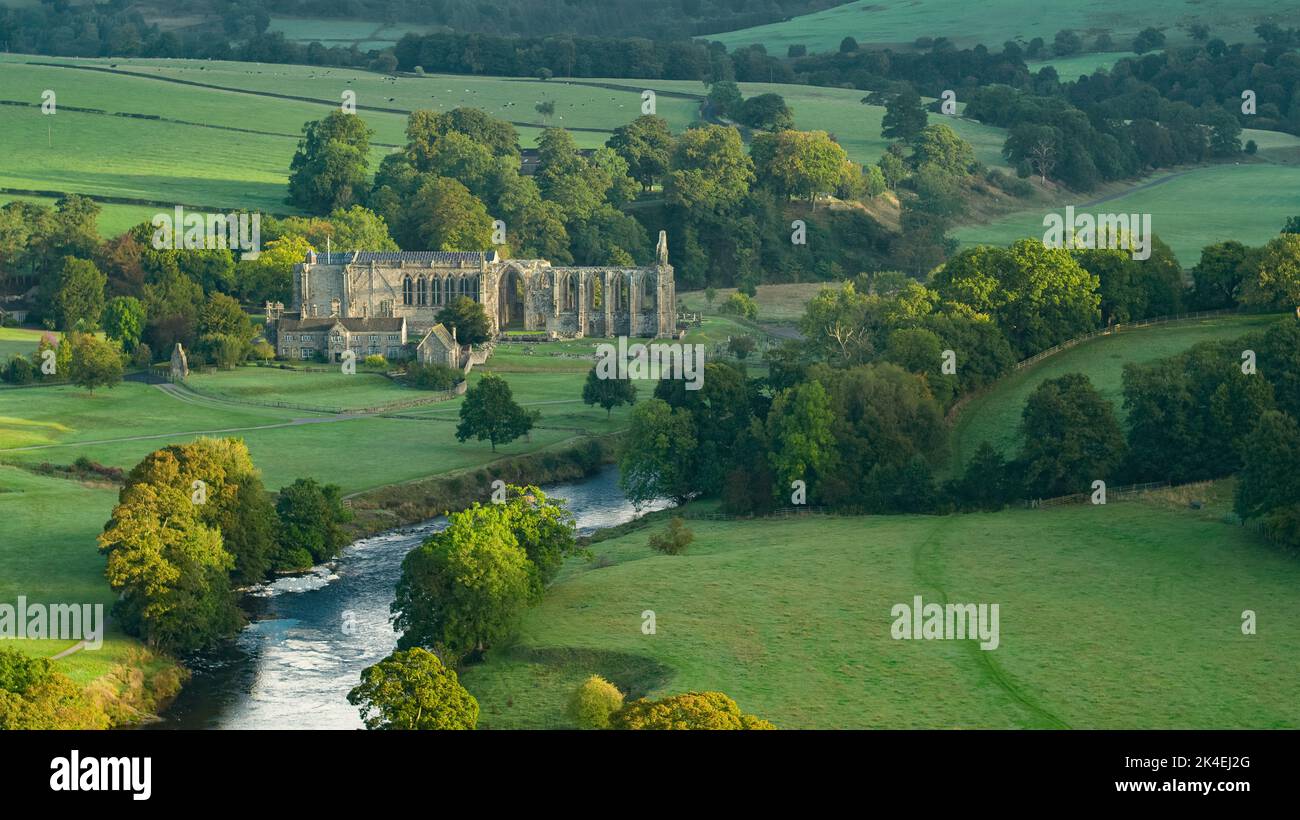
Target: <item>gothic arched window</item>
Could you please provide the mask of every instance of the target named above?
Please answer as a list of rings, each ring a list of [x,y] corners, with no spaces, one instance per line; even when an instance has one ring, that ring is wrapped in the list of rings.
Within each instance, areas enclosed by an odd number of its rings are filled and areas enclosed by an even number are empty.
[[[413,304],[413,285],[410,277],[406,276],[403,281],[402,291],[403,293],[403,304],[408,306]]]
[[[418,279],[418,296],[417,294],[418,305],[423,306],[427,305],[428,301],[428,282],[422,274]]]

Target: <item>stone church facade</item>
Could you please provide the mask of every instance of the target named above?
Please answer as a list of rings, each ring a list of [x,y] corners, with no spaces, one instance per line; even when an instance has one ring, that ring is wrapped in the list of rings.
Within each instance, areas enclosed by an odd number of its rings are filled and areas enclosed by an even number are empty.
[[[292,302],[284,317],[302,320],[329,318],[404,318],[412,336],[422,338],[436,323],[436,313],[459,296],[468,296],[483,305],[495,336],[512,330],[545,335],[549,338],[604,337],[671,337],[675,331],[675,290],[672,267],[668,262],[666,233],[660,232],[655,265],[643,267],[557,267],[542,259],[500,259],[495,252],[352,252],[324,257],[313,252],[294,270]]]

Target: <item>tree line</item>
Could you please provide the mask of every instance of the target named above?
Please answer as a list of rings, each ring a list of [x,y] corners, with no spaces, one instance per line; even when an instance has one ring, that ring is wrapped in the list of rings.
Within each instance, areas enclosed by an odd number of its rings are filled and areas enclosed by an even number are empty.
[[[702,389],[688,392],[681,381],[659,381],[652,398],[635,405],[620,462],[625,490],[631,499],[719,497],[727,510],[748,515],[789,505],[800,481],[810,503],[859,512],[924,512],[1002,506],[1014,499],[1080,492],[1096,479],[1157,480],[1152,471],[1166,471],[1170,480],[1231,473],[1244,462],[1232,458],[1234,444],[1272,406],[1263,398],[1265,380],[1236,384],[1232,345],[1224,345],[1215,366],[1218,380],[1178,385],[1183,402],[1201,402],[1227,380],[1218,411],[1224,443],[1217,447],[1183,437],[1159,452],[1139,443],[1129,446],[1112,407],[1081,374],[1044,383],[1026,404],[1021,428],[1022,450],[1010,461],[990,446],[981,446],[966,474],[940,486],[934,475],[950,455],[945,413],[957,400],[1005,375],[1016,361],[1101,327],[1179,311],[1207,295],[1223,293],[1222,247],[1210,245],[1189,289],[1167,246],[1153,238],[1150,259],[1134,260],[1128,250],[1051,248],[1036,240],[1022,240],[1007,248],[975,247],[958,254],[922,284],[901,273],[864,274],[838,288],[824,288],[808,305],[799,326],[804,337],[767,353],[768,376],[749,377],[742,362],[708,362]],[[1255,252],[1255,264],[1238,271],[1231,303],[1290,312],[1300,301],[1300,236],[1284,234]],[[1151,395],[1178,383],[1167,373],[1134,369],[1126,374],[1126,402],[1146,402],[1130,415],[1130,441],[1167,441],[1173,430],[1153,439],[1143,425],[1168,424]],[[1296,320],[1290,318],[1252,342],[1273,379],[1289,380],[1296,363],[1288,347]],[[1209,459],[1195,469],[1171,472],[1187,458]],[[1203,430],[1212,417],[1203,413],[1190,429]],[[1182,459],[1171,458],[1175,447],[1187,449]]]

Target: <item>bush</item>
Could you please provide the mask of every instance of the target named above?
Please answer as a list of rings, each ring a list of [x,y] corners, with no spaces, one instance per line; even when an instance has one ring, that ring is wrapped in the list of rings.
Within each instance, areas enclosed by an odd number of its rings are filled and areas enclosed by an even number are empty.
[[[719,309],[721,313],[740,316],[747,319],[753,320],[757,318],[758,312],[757,305],[751,297],[741,292],[737,292],[730,295],[724,302]]]
[[[612,716],[610,722],[612,728],[625,729],[688,730],[767,730],[776,728],[769,721],[741,712],[734,700],[720,692],[692,692],[655,701],[642,699],[627,705]]]
[[[414,387],[429,390],[447,390],[456,386],[463,378],[463,373],[458,369],[444,365],[436,364],[422,364],[415,362],[411,362],[407,365],[405,380]]]
[[[729,352],[737,358],[743,360],[755,349],[756,343],[753,337],[748,335],[738,335],[730,338],[728,344]]]
[[[373,354],[365,357],[364,362],[365,366],[378,369],[382,369],[387,367],[387,360],[381,355]]]
[[[252,348],[251,356],[254,360],[265,362],[274,359],[276,354],[275,348],[265,341],[258,341]]]
[[[649,540],[649,546],[657,551],[671,555],[680,555],[693,540],[693,532],[684,526],[684,519],[680,517],[673,517],[670,521],[668,528],[662,533],[652,534]]]
[[[138,367],[147,367],[152,363],[153,357],[152,351],[150,347],[147,343],[141,342],[135,348],[132,353],[132,364]]]
[[[30,361],[16,353],[9,361],[0,375],[6,382],[19,385],[31,383],[35,377],[35,370]]]
[[[592,675],[575,690],[568,706],[568,715],[580,729],[609,729],[611,716],[622,708],[624,703],[624,696],[614,685],[597,675]]]

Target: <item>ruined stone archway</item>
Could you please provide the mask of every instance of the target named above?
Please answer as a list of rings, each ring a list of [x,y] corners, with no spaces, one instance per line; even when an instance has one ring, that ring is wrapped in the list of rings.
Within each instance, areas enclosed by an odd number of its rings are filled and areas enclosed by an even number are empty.
[[[524,281],[519,269],[512,267],[505,271],[500,280],[497,304],[498,331],[525,329],[524,290]]]

